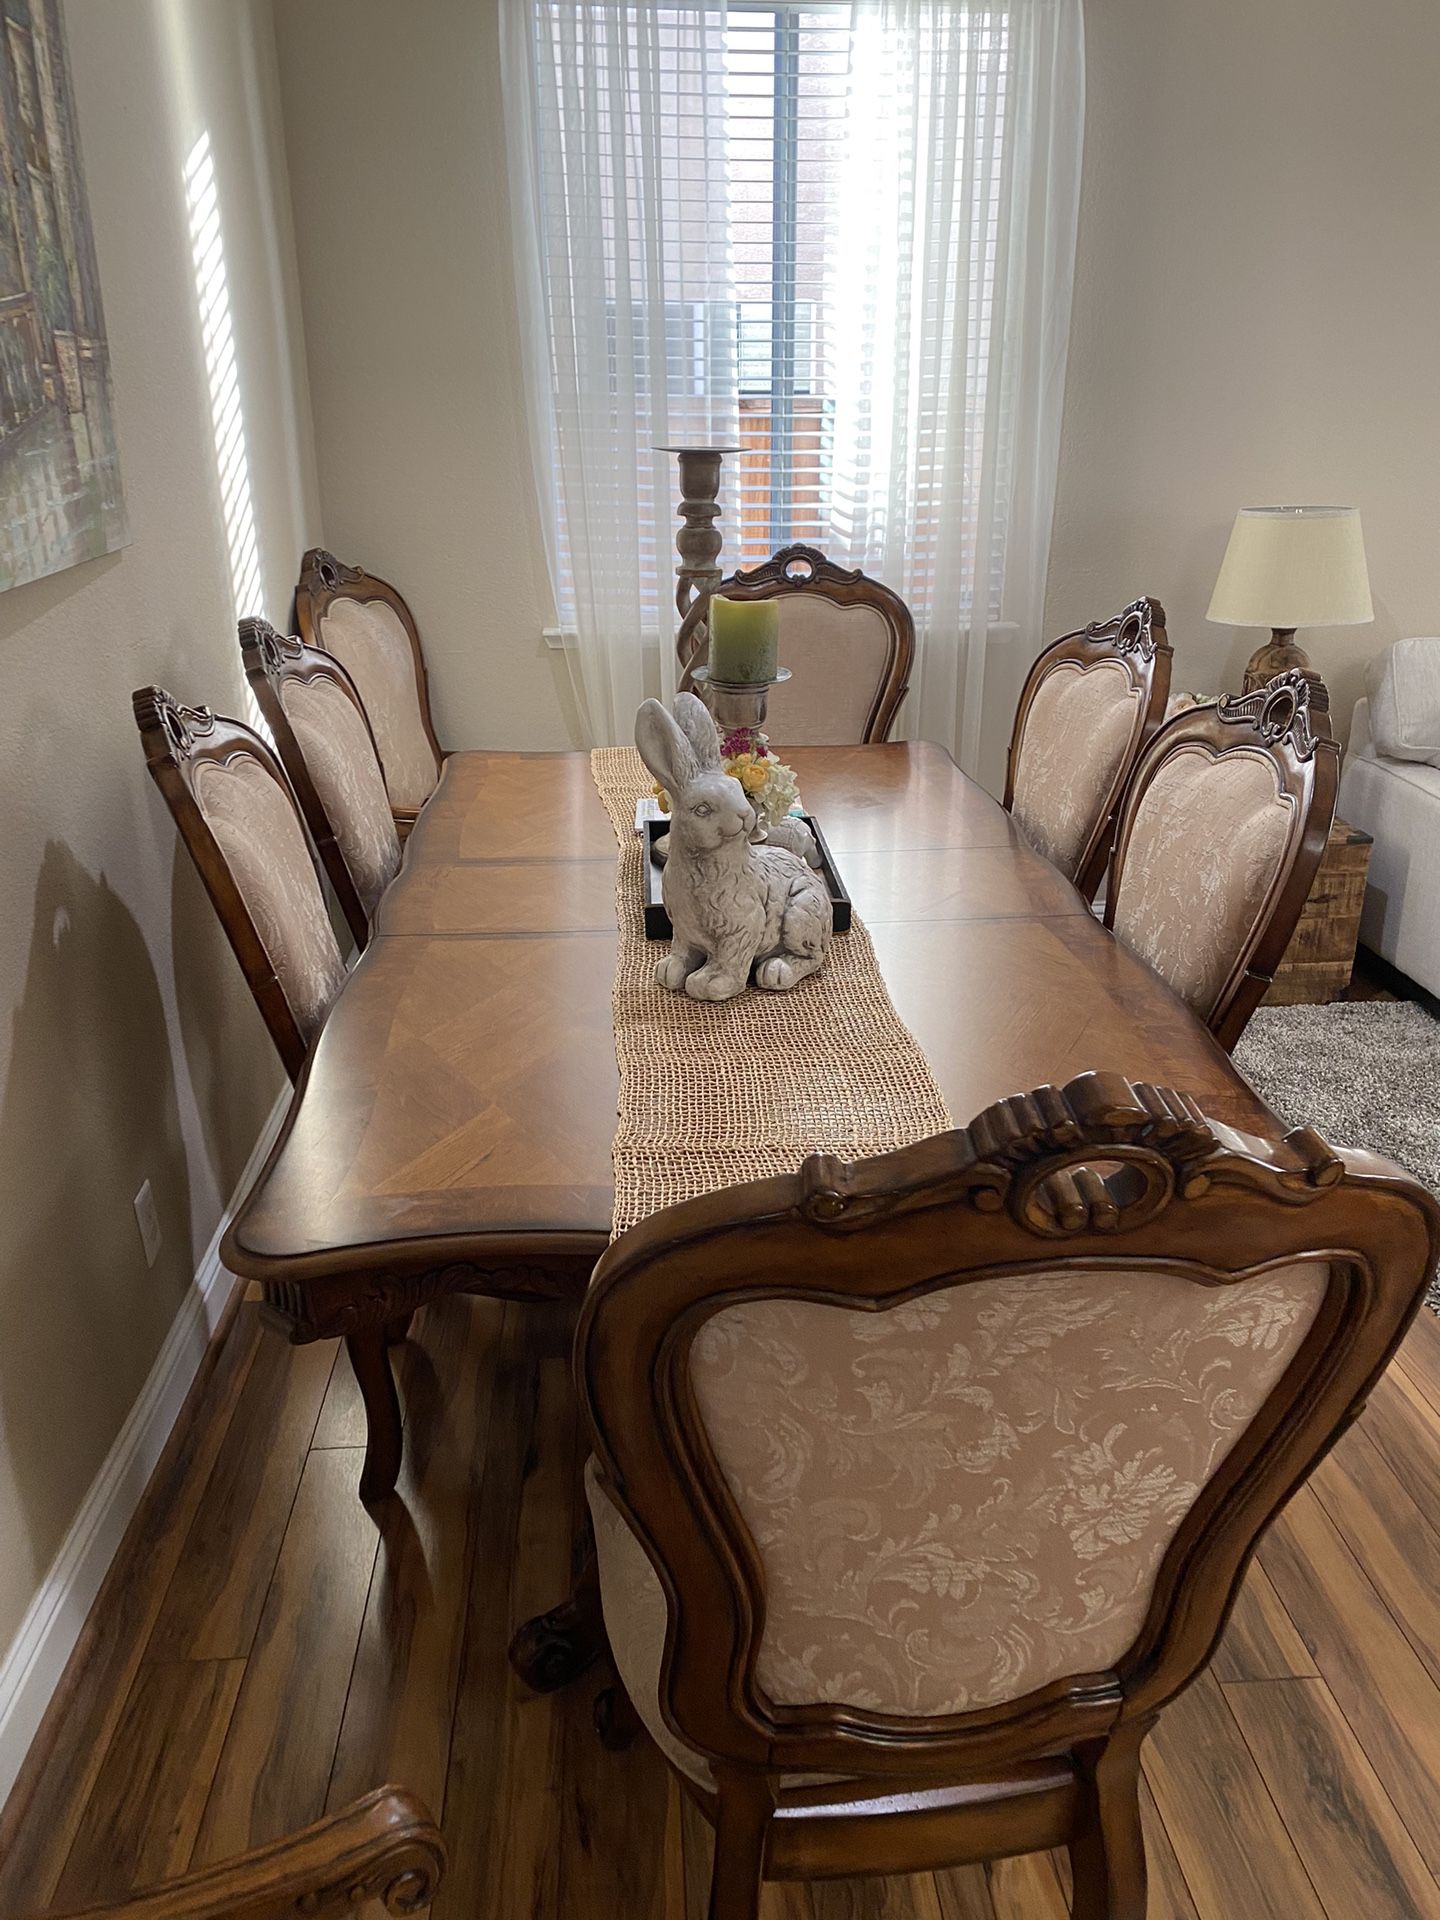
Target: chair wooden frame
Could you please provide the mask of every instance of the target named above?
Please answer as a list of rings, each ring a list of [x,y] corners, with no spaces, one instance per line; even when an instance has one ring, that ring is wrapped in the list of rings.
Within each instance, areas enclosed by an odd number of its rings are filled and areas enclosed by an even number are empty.
[[[1052,671],[1069,662],[1084,670],[1106,661],[1120,666],[1139,695],[1135,728],[1080,855],[1073,883],[1086,900],[1093,900],[1110,855],[1118,812],[1127,786],[1142,751],[1164,719],[1171,681],[1173,649],[1169,646],[1164,605],[1152,596],[1142,596],[1110,619],[1092,623],[1053,642],[1040,655],[1029,672],[1017,706],[1008,753],[1003,806],[1011,813],[1025,729],[1036,695]]]
[[[1285,854],[1206,1023],[1220,1044],[1230,1051],[1273,980],[1312,887],[1333,824],[1341,754],[1328,729],[1328,693],[1319,675],[1296,669],[1276,677],[1262,689],[1182,711],[1160,729],[1140,757],[1121,806],[1110,865],[1104,923],[1112,929],[1124,882],[1125,862],[1137,814],[1151,782],[1175,752],[1198,745],[1217,760],[1234,753],[1262,756],[1275,772],[1281,791],[1293,812]]]
[[[217,913],[290,1079],[297,1079],[310,1049],[276,975],[269,955],[225,857],[195,797],[195,771],[206,762],[224,764],[240,756],[250,755],[282,789],[304,836],[304,822],[282,765],[259,735],[243,723],[217,715],[212,709],[183,706],[161,687],[137,688],[131,698],[150,773],[162,794]],[[324,895],[321,871],[310,850],[318,885]]]
[[[809,592],[840,606],[867,606],[882,615],[888,630],[890,648],[858,744],[885,742],[908,690],[915,652],[914,625],[910,611],[899,594],[857,569],[849,570],[836,566],[816,547],[794,543],[776,552],[770,559],[754,569],[737,572],[721,582],[716,592],[739,601],[769,600]],[[699,661],[698,654],[681,660],[682,688],[691,686],[690,671]]]
[[[442,1838],[426,1808],[408,1792],[388,1785],[301,1832],[111,1902],[90,1906],[54,1920],[321,1920],[352,1913],[374,1899],[393,1916],[418,1914],[431,1904],[445,1872],[446,1854]]]
[[[342,562],[327,550],[316,548],[305,552],[295,594],[295,624],[302,643],[315,651],[328,652],[321,637],[325,612],[335,600],[381,601],[390,606],[401,622],[410,643],[415,679],[415,688],[423,729],[436,758],[437,777],[446,756],[436,736],[432,718],[426,661],[418,629],[407,602],[393,585],[357,566]],[[414,810],[391,807],[402,838],[407,834],[418,813]]]
[[[238,636],[247,678],[271,731],[309,832],[358,948],[363,950],[370,937],[370,923],[356,881],[350,870],[284,706],[281,690],[286,680],[308,685],[324,679],[338,686],[358,712],[379,764],[379,755],[370,722],[354,681],[337,657],[281,633],[265,620],[249,616],[238,623]]]
[[[1074,1867],[1076,1920],[1144,1920],[1146,1871],[1139,1798],[1140,1747],[1161,1709],[1195,1679],[1213,1654],[1258,1537],[1361,1409],[1419,1306],[1440,1249],[1440,1205],[1397,1168],[1366,1153],[1335,1153],[1308,1127],[1266,1144],[1211,1123],[1187,1097],[1100,1072],[998,1103],[965,1128],[858,1165],[812,1156],[797,1174],[721,1191],[659,1213],[618,1240],[600,1261],[578,1323],[575,1369],[602,1485],[649,1553],[670,1607],[659,1692],[666,1723],[711,1760],[715,1792],[681,1781],[717,1829],[711,1920],[755,1920],[762,1880],[923,1870],[1066,1845]],[[1015,1269],[1139,1261],[1212,1288],[1307,1256],[1327,1262],[1330,1279],[1313,1324],[1278,1384],[1195,1503],[1164,1557],[1138,1638],[1113,1669],[1061,1679],[1009,1704],[944,1717],[912,1718],[836,1704],[777,1705],[755,1680],[766,1604],[764,1567],[707,1439],[689,1376],[690,1345],[711,1315],[737,1302],[791,1297],[873,1312]],[[798,1771],[840,1776],[839,1785],[780,1791],[780,1776]]]

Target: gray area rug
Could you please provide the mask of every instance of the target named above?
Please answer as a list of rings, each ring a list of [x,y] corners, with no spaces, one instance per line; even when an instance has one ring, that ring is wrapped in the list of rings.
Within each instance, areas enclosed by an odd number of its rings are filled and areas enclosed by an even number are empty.
[[[1235,1064],[1279,1117],[1292,1125],[1313,1124],[1332,1145],[1361,1147],[1389,1156],[1440,1196],[1440,1021],[1411,1002],[1338,1002],[1329,1005],[1263,1008],[1256,1011],[1234,1052]],[[1440,1281],[1432,1282],[1428,1303],[1440,1313]]]

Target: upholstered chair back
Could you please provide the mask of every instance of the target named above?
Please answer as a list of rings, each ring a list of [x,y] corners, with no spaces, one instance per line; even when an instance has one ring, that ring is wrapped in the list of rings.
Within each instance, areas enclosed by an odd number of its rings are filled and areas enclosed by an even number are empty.
[[[620,1238],[601,1261],[581,1314],[576,1365],[595,1450],[589,1475],[606,1628],[626,1690],[669,1759],[701,1792],[725,1836],[730,1798],[737,1845],[779,1806],[766,1872],[891,1870],[969,1858],[983,1795],[955,1791],[988,1780],[1017,1797],[998,1852],[1064,1843],[1084,1820],[1084,1787],[1111,1748],[1124,1758],[1138,1846],[1138,1745],[1159,1710],[1208,1660],[1257,1536],[1359,1408],[1417,1307],[1440,1242],[1440,1207],[1396,1167],[1334,1152],[1308,1128],[1266,1145],[1216,1127],[1182,1094],[1091,1073],[990,1107],[966,1128],[869,1163],[812,1158],[797,1176],[755,1183],[665,1211]],[[934,1828],[893,1823],[896,1795],[934,1791]],[[875,1835],[866,1851],[854,1824],[868,1805]]]
[[[306,552],[296,592],[296,621],[304,645],[330,653],[342,663],[356,685],[377,744],[392,811],[403,835],[436,785],[443,757],[431,721],[425,662],[413,616],[395,587],[318,549]]]
[[[859,744],[887,740],[907,690],[914,653],[914,628],[909,610],[897,594],[858,570],[844,570],[830,563],[818,549],[797,544],[781,550],[760,567],[730,576],[718,591],[736,600],[778,599],[780,606],[780,663],[793,677],[770,690],[766,728],[777,747]]]
[[[354,682],[336,658],[283,635],[262,619],[248,618],[239,623],[239,639],[248,679],[272,733],[314,842],[358,946],[365,946],[381,896],[400,866],[401,849],[371,728]]]
[[[709,1317],[691,1349],[689,1384],[701,1428],[757,1559],[766,1601],[754,1662],[754,1686],[778,1707],[847,1706],[905,1718],[954,1716],[1009,1705],[1056,1682],[1112,1669],[1135,1643],[1151,1607],[1162,1562],[1188,1515],[1267,1399],[1312,1326],[1330,1279],[1326,1262],[1298,1262],[1216,1290],[1145,1264],[1039,1267],[942,1288],[882,1314],[791,1297],[736,1303]],[[666,1613],[663,1588],[637,1539],[591,1475],[590,1495],[606,1590],[625,1599],[606,1611],[620,1673],[657,1717]],[[700,1784],[714,1785],[704,1754],[672,1738],[669,1757]]]
[[[295,1078],[345,978],[345,965],[331,922],[320,876],[287,775],[268,747],[252,729],[202,708],[183,707],[161,688],[149,687],[135,692],[133,705],[150,772],[164,796],[237,955],[287,1071]]]
[[[1158,732],[1137,767],[1121,812],[1107,893],[1105,923],[1166,980],[1227,1047],[1232,1046],[1274,976],[1309,892],[1333,822],[1340,754],[1327,726],[1328,697],[1318,676],[1288,671],[1254,693],[1183,711]]]
[[[1063,637],[1044,651],[1030,672],[1018,704],[1010,748],[1004,804],[1029,843],[1072,880],[1087,899],[1093,898],[1109,854],[1116,815],[1127,781],[1144,746],[1163,718],[1170,682],[1172,656],[1161,603],[1149,596],[1136,601],[1119,615]]]

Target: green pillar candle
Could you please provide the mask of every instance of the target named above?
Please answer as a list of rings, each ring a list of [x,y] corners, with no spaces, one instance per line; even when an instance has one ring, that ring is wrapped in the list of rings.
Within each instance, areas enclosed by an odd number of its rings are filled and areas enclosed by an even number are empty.
[[[710,638],[708,664],[711,679],[732,684],[755,684],[773,681],[777,676],[780,608],[777,600],[737,601],[716,594],[710,598],[707,614]]]

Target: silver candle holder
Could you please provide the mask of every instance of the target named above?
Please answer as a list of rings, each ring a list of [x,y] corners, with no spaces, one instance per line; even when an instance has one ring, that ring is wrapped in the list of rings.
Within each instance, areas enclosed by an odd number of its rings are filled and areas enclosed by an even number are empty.
[[[767,714],[769,688],[788,681],[792,677],[789,669],[779,668],[774,678],[756,682],[729,682],[713,678],[708,666],[692,666],[690,677],[698,694],[704,701],[722,734],[744,730],[754,733],[763,729]]]

